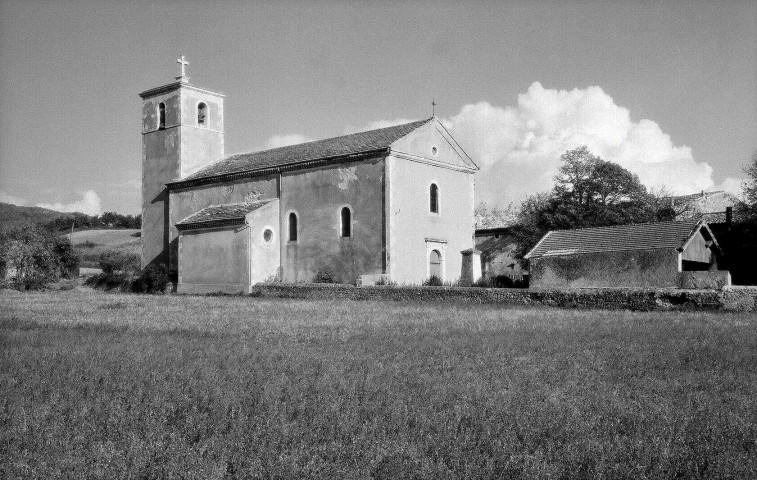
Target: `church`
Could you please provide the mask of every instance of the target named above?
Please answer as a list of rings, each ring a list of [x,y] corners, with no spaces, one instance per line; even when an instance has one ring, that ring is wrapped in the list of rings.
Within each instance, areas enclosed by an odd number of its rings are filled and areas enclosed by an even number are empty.
[[[436,117],[400,125],[252,153],[224,155],[224,94],[190,84],[181,56],[182,73],[174,82],[139,93],[142,100],[142,265],[163,264],[176,279],[178,293],[249,293],[256,283],[265,281],[308,282],[323,280],[365,285],[381,283],[420,284],[434,275],[445,282],[474,281],[480,274],[480,261],[474,248],[474,173],[479,169]]]

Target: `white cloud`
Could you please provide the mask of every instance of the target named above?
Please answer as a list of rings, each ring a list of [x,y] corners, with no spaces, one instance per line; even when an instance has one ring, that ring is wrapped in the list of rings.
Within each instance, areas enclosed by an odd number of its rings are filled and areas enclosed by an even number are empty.
[[[743,195],[743,187],[746,179],[741,178],[727,177],[713,189],[717,190],[721,190],[732,194],[741,199]]]
[[[90,215],[97,215],[102,213],[101,204],[101,200],[94,190],[89,190],[84,192],[80,200],[67,204],[58,203],[52,204],[40,203],[35,206],[63,212],[78,212]]]
[[[0,191],[0,202],[22,206],[26,205],[27,201],[25,199],[11,195],[4,191]]]
[[[294,133],[294,134],[275,135],[267,139],[260,150],[266,150],[313,141],[313,139],[304,135]]]
[[[615,104],[614,100],[598,86],[568,91],[543,88],[540,83],[534,82],[525,93],[519,95],[516,107],[499,107],[486,102],[465,105],[459,113],[443,121],[455,137],[482,169],[477,176],[477,198],[504,206],[511,201],[519,202],[529,194],[550,189],[560,164],[560,157],[565,151],[586,144],[593,153],[618,164],[637,174],[642,182],[650,188],[666,187],[671,193],[682,194],[711,189],[714,185],[711,168],[707,163],[694,161],[690,147],[675,145],[654,121],[645,119],[635,122],[631,120],[629,110]]]

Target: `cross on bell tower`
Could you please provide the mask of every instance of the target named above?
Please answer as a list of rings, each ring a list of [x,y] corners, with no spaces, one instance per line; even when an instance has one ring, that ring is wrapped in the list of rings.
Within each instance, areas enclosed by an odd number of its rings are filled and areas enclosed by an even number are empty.
[[[190,77],[186,76],[186,72],[185,68],[189,63],[189,62],[185,60],[183,53],[180,58],[177,59],[177,63],[180,64],[181,68],[181,75],[174,78],[184,83],[188,83],[189,78]]]

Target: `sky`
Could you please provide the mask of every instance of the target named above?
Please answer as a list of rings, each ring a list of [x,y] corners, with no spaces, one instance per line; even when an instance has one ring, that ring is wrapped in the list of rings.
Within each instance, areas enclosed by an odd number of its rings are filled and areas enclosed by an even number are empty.
[[[186,55],[191,84],[225,93],[226,154],[246,152],[431,117],[431,100],[437,101],[436,114],[482,170],[476,176],[476,198],[491,205],[519,204],[527,195],[550,189],[563,152],[581,145],[637,174],[648,187],[681,194],[709,190],[739,191],[744,166],[757,149],[757,1],[686,2],[682,1],[354,2],[62,1],[0,0],[0,202],[42,206],[64,211],[140,213],[141,168],[141,91],[174,81],[179,72],[178,55]]]

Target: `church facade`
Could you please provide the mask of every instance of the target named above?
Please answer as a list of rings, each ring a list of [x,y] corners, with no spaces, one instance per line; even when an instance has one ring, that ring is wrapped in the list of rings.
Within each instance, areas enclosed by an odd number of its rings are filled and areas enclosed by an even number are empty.
[[[176,278],[179,293],[245,293],[261,281],[308,282],[320,280],[367,284],[381,280],[417,285],[433,275],[451,283],[465,276],[463,256],[472,254],[474,245],[474,174],[478,168],[436,117],[391,127],[253,153],[224,155],[224,95],[191,85],[183,74],[176,82],[142,92],[142,235],[143,239],[142,266],[164,263]]]

